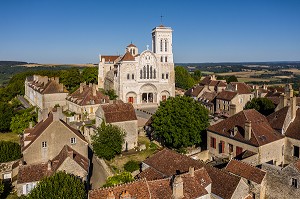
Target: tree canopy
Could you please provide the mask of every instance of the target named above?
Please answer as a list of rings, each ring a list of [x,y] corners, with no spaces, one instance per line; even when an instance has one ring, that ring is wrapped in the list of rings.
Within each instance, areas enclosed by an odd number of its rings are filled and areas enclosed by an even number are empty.
[[[254,109],[261,113],[262,114],[266,116],[274,112],[275,108],[275,106],[272,101],[267,98],[253,98],[252,100],[246,103],[245,108],[246,109]]]
[[[85,191],[85,185],[80,179],[73,175],[68,174],[64,172],[57,172],[52,176],[45,178],[39,182],[35,188],[31,191],[27,198],[30,199],[41,199],[39,198],[48,199],[58,198],[79,199],[86,199],[87,195]]]
[[[230,77],[226,78],[226,82],[228,83],[233,82],[238,82],[238,78],[237,80],[236,76],[232,75],[233,76],[228,76]]]
[[[106,182],[103,186],[103,187],[107,187],[114,186],[120,184],[127,183],[133,181],[134,179],[130,172],[125,172],[127,171],[123,172],[119,174],[109,177],[108,178]]]
[[[140,162],[132,160],[128,161],[124,166],[124,170],[130,172],[132,172],[138,170],[140,167]]]
[[[0,125],[0,132],[5,132],[9,131],[10,127],[10,123],[13,116],[13,111],[14,113],[13,109],[12,105],[11,105],[8,103],[4,102],[0,102],[0,122],[1,120]]]
[[[120,127],[102,122],[102,123],[98,128],[96,134],[92,136],[92,144],[94,153],[99,157],[104,159],[109,160],[113,159],[116,155],[121,153],[122,149],[122,146],[124,142],[125,133]]]
[[[0,199],[2,195],[2,194],[4,191],[4,185],[1,179],[0,181]]]
[[[84,68],[81,75],[84,82],[89,83],[96,83],[97,85],[98,81],[97,83],[98,79],[98,67],[87,67],[85,68]]]
[[[202,75],[200,70],[195,70],[192,75],[192,76],[195,81],[195,83],[196,83],[200,82]]]
[[[24,130],[29,127],[29,123],[32,122],[34,126],[35,121],[37,117],[36,114],[32,114],[31,112],[27,111],[21,114],[17,114],[13,117],[12,118],[10,125],[10,130],[15,133],[19,134],[23,133]]]
[[[175,86],[179,88],[185,89],[189,89],[190,88],[195,84],[195,80],[193,78],[186,69],[185,67],[181,66],[176,66],[175,69]]]
[[[185,96],[179,97],[170,98],[166,101],[162,102],[161,103],[158,109],[152,118],[152,125],[154,129],[155,135],[162,138],[163,143],[168,147],[179,149],[183,147],[186,147],[194,145],[199,145],[201,142],[201,135],[206,128],[207,128],[209,124],[208,119],[208,110],[202,105],[196,101],[191,98]]]
[[[21,148],[19,144],[13,142],[7,141],[0,141],[0,163],[7,162],[11,161],[16,160],[22,157],[21,150]]]

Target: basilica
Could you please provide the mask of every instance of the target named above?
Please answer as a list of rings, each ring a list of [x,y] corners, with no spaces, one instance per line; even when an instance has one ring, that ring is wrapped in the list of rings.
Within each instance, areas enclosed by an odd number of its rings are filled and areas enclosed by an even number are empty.
[[[98,84],[99,88],[102,88],[106,90],[114,89],[120,100],[131,103],[136,107],[141,107],[153,105],[159,105],[159,102],[165,100],[171,96],[175,96],[175,77],[173,56],[172,49],[172,28],[161,25],[152,29],[152,49],[150,50],[148,46],[146,50],[140,53],[135,45],[131,43],[126,47],[124,55],[99,55],[100,62],[99,63]]]

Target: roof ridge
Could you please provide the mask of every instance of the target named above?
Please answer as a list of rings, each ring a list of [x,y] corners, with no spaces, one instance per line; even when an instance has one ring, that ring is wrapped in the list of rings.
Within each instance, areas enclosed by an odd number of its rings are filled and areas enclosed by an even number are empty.
[[[240,160],[238,160],[234,158],[232,159],[231,159],[225,168],[227,168],[228,164],[233,160],[245,165],[249,166],[255,169],[257,169],[261,171],[266,173],[266,171],[259,168],[257,168],[257,167],[247,163]]]
[[[101,188],[91,190],[91,191],[104,190],[112,189],[116,187],[119,187],[124,185],[128,185],[140,182],[141,181],[147,181],[146,178],[142,178],[140,179],[136,179],[133,181],[124,183],[118,184],[108,187],[99,187]]]

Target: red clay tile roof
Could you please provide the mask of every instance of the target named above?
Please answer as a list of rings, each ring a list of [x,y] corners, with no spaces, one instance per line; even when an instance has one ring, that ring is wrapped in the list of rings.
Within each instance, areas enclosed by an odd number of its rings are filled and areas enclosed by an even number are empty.
[[[261,114],[252,108],[248,110],[244,110],[218,123],[208,127],[208,131],[239,141],[250,145],[257,146],[261,146],[283,138],[283,136],[271,127],[266,117]],[[244,139],[244,132],[245,124],[246,120],[251,121],[252,127],[251,140]],[[235,136],[231,136],[231,132],[233,131],[234,127],[237,127],[238,131]]]
[[[288,137],[300,140],[300,109],[298,108],[296,112],[296,116],[293,122],[291,122],[285,134]]]
[[[237,84],[237,90],[234,90],[239,94],[251,94],[251,90],[250,85],[249,87],[246,83],[242,82],[232,82],[229,84],[231,84],[234,89],[235,89],[235,88]]]
[[[208,85],[209,84],[211,80],[211,76],[207,76],[202,80],[201,80],[200,84],[203,85]]]
[[[17,183],[19,184],[23,183],[40,181],[43,178],[51,175],[52,174],[52,170],[48,170],[48,164],[46,163],[41,163],[41,164],[23,165],[22,164],[19,168],[18,178]]]
[[[97,104],[108,103],[109,101],[109,97],[105,95],[96,88],[94,88],[92,87],[96,85],[83,85],[83,90],[80,94],[80,88],[79,88],[74,92],[71,94],[66,98],[67,100],[79,105],[82,106]],[[96,94],[94,97],[93,93],[93,89],[96,89]]]
[[[105,62],[114,62],[121,56],[115,55],[101,55],[101,59],[104,58],[105,60]]]
[[[267,117],[269,124],[270,122],[271,127],[277,130],[280,130],[280,132],[283,128],[284,123],[287,116],[289,110],[289,106],[287,106],[273,113],[268,116]]]
[[[187,90],[185,93],[186,96],[195,97],[197,97],[199,94],[204,88],[204,86],[196,85],[198,86],[195,86]]]
[[[137,178],[141,179],[144,178],[148,180],[148,181],[151,180],[155,180],[164,178],[164,175],[158,171],[151,167],[150,167],[146,169],[137,175]]]
[[[72,159],[86,171],[88,172],[89,166],[89,160],[85,157],[83,156],[79,153],[67,145],[65,145],[58,155],[52,160],[52,168],[55,172],[58,169],[65,160],[68,156],[69,157]]]
[[[130,44],[126,47],[137,47],[135,45],[131,43],[132,44]]]
[[[227,165],[225,169],[226,170],[229,172],[246,179],[254,182],[261,185],[262,181],[266,175],[266,172],[258,168],[252,166],[246,163],[232,159]]]
[[[279,96],[271,96],[269,97],[265,96],[267,99],[271,100],[274,105],[278,105],[280,103],[280,99]]]
[[[124,103],[118,102],[120,103],[117,103],[101,105],[102,110],[103,108],[105,120],[108,123],[121,122],[126,121],[137,120],[136,114],[133,105],[130,103]]]
[[[216,97],[218,99],[225,100],[229,101],[233,99],[238,93],[236,92],[224,90],[220,92]]]
[[[28,86],[35,90],[36,91],[42,94],[46,94],[61,93],[68,93],[68,92],[65,87],[61,84],[59,84],[59,81],[58,77],[55,77],[55,79],[53,78],[48,78],[48,82],[44,82],[34,81],[28,82]]]
[[[112,190],[115,197],[116,195],[116,199],[119,199],[119,197],[124,191],[128,191],[131,196],[131,197],[139,199],[149,199],[151,195],[150,195],[147,182],[145,179],[141,179],[143,180],[134,181],[134,182],[121,185],[113,187],[96,189],[89,191],[89,199],[106,199],[108,195]]]
[[[219,82],[217,86],[220,87],[226,87],[228,85],[224,82],[219,80],[218,82]]]
[[[200,100],[202,97],[202,100],[208,100],[210,102],[214,100],[217,95],[215,92],[205,92],[200,96],[199,97]]]
[[[122,57],[121,61],[135,61],[135,59],[131,53],[127,51],[123,57]]]
[[[235,157],[233,158],[237,160],[242,160],[257,154],[257,153],[247,150],[244,151]]]
[[[296,169],[300,172],[300,159],[297,160],[293,163],[292,163]]]
[[[221,170],[208,165],[206,165],[205,168],[209,175],[212,182],[211,192],[216,195],[224,199],[231,199],[241,179],[240,177],[233,175],[228,172],[224,170]]]
[[[188,171],[189,167],[193,167],[196,169],[202,168],[204,164],[201,162],[193,159],[185,155],[180,154],[176,152],[166,148],[164,148],[164,149],[156,153],[142,162],[156,170],[157,172],[162,173],[165,177],[169,177],[176,174],[180,173],[184,173]]]

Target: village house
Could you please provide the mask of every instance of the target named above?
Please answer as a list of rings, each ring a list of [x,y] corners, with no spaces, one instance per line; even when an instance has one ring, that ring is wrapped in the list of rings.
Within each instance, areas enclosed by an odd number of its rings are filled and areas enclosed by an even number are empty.
[[[125,142],[123,146],[123,150],[128,150],[132,149],[137,146],[138,136],[138,122],[134,108],[132,104],[130,103],[123,103],[122,101],[118,100],[110,104],[106,104],[100,105],[96,112],[96,127],[100,126],[102,122],[109,124],[115,125],[121,128],[126,134],[125,139],[124,137]]]
[[[215,113],[221,116],[229,117],[230,116],[231,116],[238,112],[237,111],[238,97],[238,93],[233,91],[222,90],[216,97],[215,104],[216,104],[215,109]]]
[[[101,104],[109,103],[109,97],[100,92],[96,84],[92,84],[86,85],[86,83],[81,83],[79,88],[76,91],[71,94],[66,98],[67,102],[67,109],[71,112],[75,113],[74,118],[75,121],[78,121],[91,120],[95,119],[95,113],[97,109],[100,105]]]
[[[35,76],[26,77],[25,84],[25,96],[24,94],[25,99],[27,99],[32,106],[36,106],[41,110],[47,109],[48,108],[52,108],[58,105],[62,107],[66,105],[66,98],[68,94],[68,92],[63,85],[64,84],[59,83],[59,77],[47,78],[49,77],[45,76],[33,75]]]
[[[245,151],[249,151],[254,154],[246,160],[242,160],[254,165],[256,165],[267,162],[277,165],[282,164],[284,160],[284,155],[283,153],[285,141],[284,136],[272,128],[265,116],[253,109],[244,110],[218,123],[207,128],[207,147],[212,158],[228,158],[230,159],[241,154]]]

